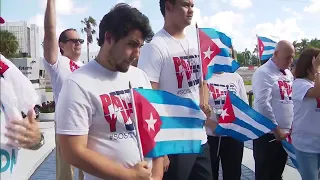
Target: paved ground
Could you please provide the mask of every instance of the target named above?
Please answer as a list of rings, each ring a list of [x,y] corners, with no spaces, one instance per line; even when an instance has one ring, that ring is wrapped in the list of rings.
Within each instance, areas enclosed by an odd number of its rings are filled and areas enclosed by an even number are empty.
[[[255,71],[256,70],[241,69],[239,69],[235,72],[239,73],[239,74],[243,79],[245,81],[251,81],[252,76]]]
[[[55,176],[56,172],[55,167],[55,154],[56,156],[55,149],[47,158],[42,164],[35,172],[30,178],[30,180],[44,180],[42,179],[51,180],[55,180]],[[254,172],[250,169],[247,167],[243,165],[242,168],[242,173],[241,180],[254,180]],[[245,146],[250,149],[252,149],[252,141],[249,141],[245,143]],[[289,158],[287,165],[293,167],[293,165]],[[221,172],[220,175],[219,179],[223,180],[222,179]],[[78,179],[76,178],[75,178],[76,180]]]

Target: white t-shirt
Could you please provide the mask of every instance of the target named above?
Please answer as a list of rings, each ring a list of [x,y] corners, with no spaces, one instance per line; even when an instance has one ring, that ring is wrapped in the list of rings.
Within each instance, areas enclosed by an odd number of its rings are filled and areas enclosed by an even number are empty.
[[[59,94],[61,90],[63,83],[70,74],[77,69],[83,65],[84,64],[80,61],[73,61],[68,58],[64,56],[62,56],[57,59],[56,63],[52,65],[50,64],[44,59],[44,67],[45,69],[49,74],[52,86],[53,93],[54,97],[54,101],[57,102],[58,100]]]
[[[270,60],[263,65],[257,69],[252,78],[252,86],[254,97],[254,109],[263,115],[268,118],[276,124],[282,129],[284,133],[289,131],[291,127],[293,116],[293,103],[291,99],[292,93],[292,88],[293,76],[291,72],[287,69],[285,71],[285,75],[283,74],[273,61],[271,58]]]
[[[181,40],[176,39],[163,29],[155,35],[150,43],[146,43],[142,48],[138,62],[138,68],[142,69],[148,76],[150,81],[159,83],[159,89],[172,93],[179,96],[192,99],[199,104],[200,99],[199,93],[199,89],[201,74],[201,64],[198,51],[197,42],[190,41],[186,38]],[[207,142],[206,132],[204,127],[203,132],[203,144]]]
[[[10,180],[15,172],[15,168],[17,160],[18,153],[18,149],[16,148],[12,148],[11,146],[4,144],[1,143],[0,153],[1,159],[1,172],[0,170],[1,177],[0,179],[3,180]],[[0,110],[0,116],[1,114],[0,120],[2,121],[6,121],[6,118],[1,105]],[[4,127],[1,127],[2,131]],[[0,134],[3,135],[2,133]]]
[[[129,81],[134,89],[140,87],[151,89],[151,85],[145,73],[132,65],[127,73],[113,72],[106,69],[99,64],[96,60],[92,60],[69,76],[63,85],[60,95],[60,99],[57,105],[56,114],[57,134],[74,135],[88,135],[88,148],[105,156],[121,164],[126,167],[131,167],[140,161],[140,155],[134,126],[131,120],[133,117],[131,99],[129,88]],[[85,173],[86,180],[97,180],[100,179],[89,174]]]
[[[292,127],[292,142],[295,148],[300,151],[311,153],[320,153],[320,98],[316,99],[317,98],[312,98],[304,97],[310,88],[314,87],[314,83],[306,79],[296,79],[293,83],[293,93],[292,97],[294,105],[294,115]]]
[[[247,96],[246,91],[242,77],[237,73],[224,73],[220,74],[214,74],[211,78],[207,80],[209,92],[210,94],[209,104],[215,109],[222,109],[225,102],[225,100],[226,94],[228,90],[232,92],[242,99],[244,101],[248,104],[248,100]],[[207,133],[207,135],[211,136],[215,136],[212,129],[206,127]],[[218,121],[215,113],[213,113],[210,119],[216,122]]]

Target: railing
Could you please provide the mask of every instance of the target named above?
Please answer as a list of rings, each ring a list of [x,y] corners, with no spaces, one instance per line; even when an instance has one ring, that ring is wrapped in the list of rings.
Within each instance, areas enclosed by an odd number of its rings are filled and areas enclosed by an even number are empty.
[[[250,107],[252,107],[253,103],[253,91],[252,90],[248,92],[247,91],[247,95],[250,97],[248,99]]]

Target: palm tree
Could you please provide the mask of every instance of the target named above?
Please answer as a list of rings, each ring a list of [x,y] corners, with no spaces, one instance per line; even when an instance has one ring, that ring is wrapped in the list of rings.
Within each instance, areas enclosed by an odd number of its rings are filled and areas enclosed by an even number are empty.
[[[248,65],[249,63],[248,62],[251,58],[251,53],[246,47],[244,52],[242,52],[242,56],[243,55],[245,60],[245,64]]]
[[[85,27],[81,29],[81,30],[82,33],[86,33],[87,39],[87,53],[88,63],[90,59],[89,51],[90,53],[89,49],[89,45],[93,42],[93,36],[94,34],[95,36],[96,32],[93,28],[97,26],[96,21],[95,19],[90,16],[88,18],[84,18],[84,20],[81,20],[81,22],[84,26]]]
[[[4,56],[8,58],[11,58],[16,56],[18,51],[19,45],[19,44],[15,35],[12,33],[8,31],[4,30],[0,30],[0,53]]]

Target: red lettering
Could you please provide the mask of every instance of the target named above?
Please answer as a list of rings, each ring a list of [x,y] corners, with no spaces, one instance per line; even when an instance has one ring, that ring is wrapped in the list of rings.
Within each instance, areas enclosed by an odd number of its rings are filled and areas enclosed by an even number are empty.
[[[178,88],[182,88],[183,75],[181,71],[180,73],[181,60],[182,61],[181,59],[177,57],[173,57],[173,59],[175,67],[176,76],[177,78]]]
[[[283,81],[278,81],[278,84],[280,92],[281,100],[284,100],[284,93],[283,89],[285,88],[284,85]]]
[[[129,117],[130,117],[131,113],[133,113],[132,104],[133,103],[127,103],[123,100],[122,99],[122,103],[124,107],[127,117]],[[129,118],[125,118],[127,119],[124,119],[124,123],[127,123],[128,119]]]
[[[112,113],[112,117],[109,110],[109,106],[113,104],[112,103],[111,98],[106,94],[102,94],[104,95],[100,95],[100,98],[102,103],[104,114],[105,119],[109,124],[110,128],[110,132],[115,132],[116,130],[116,124],[117,118],[114,113],[113,115]]]
[[[186,77],[188,81],[191,79],[192,71],[190,67],[190,65],[188,61],[186,64],[185,60],[182,59],[178,57],[173,57],[173,61],[174,61],[176,75],[178,84],[178,88],[182,88],[182,83],[184,75],[183,72],[185,72]],[[182,68],[182,70],[179,69]]]
[[[278,81],[278,84],[280,92],[281,100],[284,100],[285,96],[290,97],[292,93],[292,87],[289,83],[282,81]]]
[[[111,100],[113,104],[113,105],[117,107],[117,109],[119,109],[123,118],[124,122],[127,122],[128,121],[128,117],[126,113],[125,109],[122,103],[122,101],[119,97],[111,95]],[[116,111],[115,113],[117,113]]]
[[[320,108],[320,98],[316,98],[317,102],[317,108]]]
[[[208,84],[208,88],[211,93],[214,100],[218,99],[219,97],[226,94],[226,92],[224,91],[220,91],[220,89],[218,88],[214,88],[216,87],[212,84]]]
[[[191,75],[192,73],[189,62],[186,63],[184,60],[181,60],[182,64],[182,66],[186,75],[188,82],[191,78]]]

